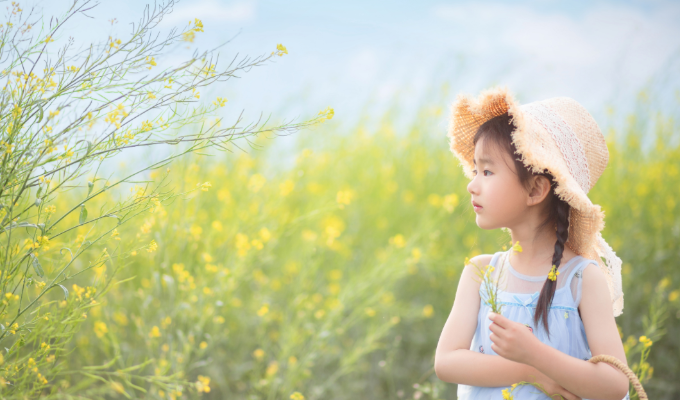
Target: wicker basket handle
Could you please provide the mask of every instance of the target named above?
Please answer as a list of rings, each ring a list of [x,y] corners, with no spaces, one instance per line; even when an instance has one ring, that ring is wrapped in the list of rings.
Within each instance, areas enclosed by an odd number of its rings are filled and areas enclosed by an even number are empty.
[[[589,359],[589,362],[596,363],[600,362],[604,362],[611,365],[620,370],[625,374],[633,385],[638,395],[641,400],[648,400],[646,393],[634,372],[617,358],[610,355],[600,354],[602,355],[597,355]]]

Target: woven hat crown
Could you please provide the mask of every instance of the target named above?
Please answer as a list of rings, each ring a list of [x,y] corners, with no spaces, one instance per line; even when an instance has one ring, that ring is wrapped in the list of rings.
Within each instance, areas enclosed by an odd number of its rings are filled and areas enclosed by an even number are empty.
[[[581,104],[568,97],[557,97],[526,104],[521,106],[525,119],[525,127],[531,124],[531,128],[526,130],[534,133],[533,137],[546,142],[554,141],[559,151],[559,155],[565,162],[572,176],[579,184],[586,194],[590,191],[602,174],[608,162],[609,156],[605,140],[594,118]]]

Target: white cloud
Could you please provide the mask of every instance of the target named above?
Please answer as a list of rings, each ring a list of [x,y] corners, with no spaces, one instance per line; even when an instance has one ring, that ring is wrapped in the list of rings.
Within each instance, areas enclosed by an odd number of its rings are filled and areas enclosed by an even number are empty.
[[[229,2],[214,0],[199,0],[197,1],[187,1],[181,4],[177,7],[162,21],[162,25],[167,26],[173,26],[179,23],[193,21],[194,18],[198,18],[204,21],[234,22],[246,22],[254,20],[256,15],[256,5],[254,0]]]
[[[474,57],[476,65],[502,60],[509,56],[518,70],[512,72],[522,77],[521,81],[544,87],[546,91],[552,90],[584,93],[609,92],[615,85],[622,85],[632,88],[640,85],[663,68],[664,63],[680,48],[680,6],[668,3],[643,11],[624,4],[612,3],[594,4],[586,9],[573,14],[557,11],[552,12],[538,9],[529,4],[476,2],[464,4],[441,4],[431,8],[431,15],[460,36],[455,45]]]

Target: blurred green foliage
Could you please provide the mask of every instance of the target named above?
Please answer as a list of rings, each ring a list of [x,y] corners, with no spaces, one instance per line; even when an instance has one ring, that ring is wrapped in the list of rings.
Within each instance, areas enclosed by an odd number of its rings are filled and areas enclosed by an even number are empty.
[[[510,242],[506,232],[481,230],[476,226],[463,175],[437,123],[445,118],[442,108],[424,106],[413,124],[403,133],[394,127],[395,110],[388,111],[375,129],[362,123],[348,133],[331,124],[298,134],[297,157],[291,169],[270,163],[278,150],[274,141],[258,137],[262,150],[217,157],[191,155],[171,165],[169,176],[178,191],[203,188],[145,214],[138,224],[123,226],[105,243],[112,260],[78,282],[82,287],[110,273],[119,248],[128,251],[138,243],[157,242],[158,250],[134,252],[116,276],[135,278],[113,288],[89,313],[63,361],[70,369],[115,361],[107,368],[112,371],[147,362],[139,371],[154,377],[171,376],[195,383],[203,398],[283,399],[426,398],[455,398],[455,385],[439,381],[433,371],[435,348],[452,303],[464,258],[497,251]],[[606,211],[605,237],[623,261],[624,312],[618,319],[630,364],[642,378],[650,398],[671,399],[680,394],[680,383],[675,379],[680,371],[680,270],[677,261],[680,249],[680,146],[673,120],[656,119],[654,132],[641,129],[639,119],[649,117],[641,111],[624,132],[608,133],[610,163],[589,196]],[[173,384],[126,381],[111,375],[112,387],[122,392],[144,394],[129,384],[142,386],[149,398],[194,398],[197,391],[179,393]],[[657,141],[643,149],[641,139],[652,137]]]

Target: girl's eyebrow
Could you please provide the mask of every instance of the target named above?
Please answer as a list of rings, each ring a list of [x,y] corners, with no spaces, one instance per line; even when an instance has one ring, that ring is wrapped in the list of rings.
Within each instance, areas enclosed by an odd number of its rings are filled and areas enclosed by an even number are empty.
[[[488,158],[480,158],[480,162],[483,163],[489,164],[490,165],[494,165],[494,161]],[[476,166],[476,161],[473,157],[473,161]]]

